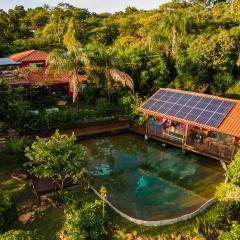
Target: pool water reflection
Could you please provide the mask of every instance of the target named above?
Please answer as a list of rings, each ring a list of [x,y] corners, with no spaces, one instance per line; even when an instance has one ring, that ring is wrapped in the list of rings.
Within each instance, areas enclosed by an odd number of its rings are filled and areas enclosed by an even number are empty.
[[[94,138],[81,141],[81,144],[85,145],[89,151],[90,162],[89,166],[94,177],[94,185],[98,191],[101,185],[107,186],[108,194],[108,200],[121,211],[132,217],[143,220],[160,220],[172,218],[188,213],[192,212],[214,196],[214,192],[216,187],[219,183],[224,181],[224,171],[219,162],[202,156],[191,153],[184,155],[179,148],[171,147],[163,148],[160,142],[151,140],[145,141],[143,137],[139,135],[130,133],[103,137]]]

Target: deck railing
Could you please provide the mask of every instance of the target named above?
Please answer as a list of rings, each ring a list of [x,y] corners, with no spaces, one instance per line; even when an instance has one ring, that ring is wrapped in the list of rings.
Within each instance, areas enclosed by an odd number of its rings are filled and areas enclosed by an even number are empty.
[[[164,139],[170,142],[172,142],[176,144],[182,145],[184,140],[184,134],[183,134],[185,130],[184,129],[176,128],[155,128],[149,127],[148,130],[148,135],[152,137],[155,137],[160,139]]]
[[[233,145],[233,144],[222,141],[208,137],[203,139],[202,142],[198,142],[194,141],[191,137],[187,137],[186,145],[191,147],[195,150],[201,153],[205,153],[211,156],[215,156],[221,159],[229,161],[232,160],[233,155],[235,150],[235,148]]]

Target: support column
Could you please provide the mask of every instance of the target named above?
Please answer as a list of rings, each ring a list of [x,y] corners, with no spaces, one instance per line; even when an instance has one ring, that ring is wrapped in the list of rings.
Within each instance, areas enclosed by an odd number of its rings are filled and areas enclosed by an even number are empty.
[[[145,133],[144,139],[147,140],[148,140],[148,134],[149,120],[149,116],[150,115],[146,114],[146,120]]]
[[[233,161],[235,156],[236,149],[235,142],[235,137],[233,137],[233,148],[232,152],[231,161]]]
[[[183,140],[182,149],[182,151],[185,155],[186,151],[187,140],[188,132],[188,124],[186,124],[185,130],[185,134]]]

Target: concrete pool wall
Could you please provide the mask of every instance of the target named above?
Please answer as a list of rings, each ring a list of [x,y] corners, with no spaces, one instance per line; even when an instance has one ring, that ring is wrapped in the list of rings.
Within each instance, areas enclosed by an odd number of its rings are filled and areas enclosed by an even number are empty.
[[[164,220],[154,221],[149,221],[137,219],[129,216],[118,209],[110,202],[106,199],[102,197],[100,193],[93,187],[92,188],[92,189],[98,197],[102,199],[107,205],[113,209],[113,210],[124,218],[132,222],[140,225],[149,226],[161,226],[173,224],[181,221],[185,221],[190,219],[205,211],[208,207],[212,205],[216,202],[216,198],[213,198],[209,200],[206,202],[196,210],[194,212],[183,215],[179,217]]]

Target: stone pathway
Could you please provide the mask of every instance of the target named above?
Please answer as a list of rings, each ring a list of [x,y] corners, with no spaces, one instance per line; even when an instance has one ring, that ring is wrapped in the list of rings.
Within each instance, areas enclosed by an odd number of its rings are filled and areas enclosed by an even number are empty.
[[[44,213],[44,212],[51,207],[56,207],[55,205],[53,206],[52,201],[47,195],[44,195],[40,197],[40,203],[35,199],[29,199],[25,201],[18,204],[17,206],[17,210],[19,215],[18,220],[20,223],[25,224],[29,222],[34,222],[37,217],[41,217]]]

